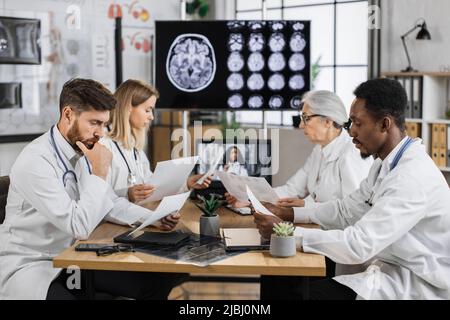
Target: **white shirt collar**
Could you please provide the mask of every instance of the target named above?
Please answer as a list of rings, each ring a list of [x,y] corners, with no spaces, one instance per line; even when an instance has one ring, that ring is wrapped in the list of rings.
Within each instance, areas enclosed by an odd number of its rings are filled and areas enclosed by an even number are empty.
[[[55,143],[64,160],[67,160],[73,166],[81,157],[81,155],[77,153],[64,137],[59,130],[56,124],[55,123],[53,131]]]
[[[393,162],[396,155],[408,138],[408,136],[405,136],[396,146],[388,155],[382,162],[382,164],[378,178],[383,178],[389,173],[391,166],[392,162]]]
[[[342,145],[345,144],[346,140],[348,137],[348,133],[344,130],[342,130],[339,136],[338,136],[334,139],[328,144],[326,146],[321,148],[322,156],[323,154],[323,159],[326,161],[333,161],[337,159],[342,151],[343,151]]]

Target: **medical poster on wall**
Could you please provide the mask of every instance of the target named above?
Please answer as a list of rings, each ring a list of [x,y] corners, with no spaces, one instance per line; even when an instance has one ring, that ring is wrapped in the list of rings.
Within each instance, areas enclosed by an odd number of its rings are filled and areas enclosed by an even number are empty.
[[[156,21],[155,25],[156,41],[155,45],[156,55],[156,85],[161,94],[158,107],[170,109],[273,110],[298,110],[302,94],[310,89],[310,21],[246,21],[235,21]]]

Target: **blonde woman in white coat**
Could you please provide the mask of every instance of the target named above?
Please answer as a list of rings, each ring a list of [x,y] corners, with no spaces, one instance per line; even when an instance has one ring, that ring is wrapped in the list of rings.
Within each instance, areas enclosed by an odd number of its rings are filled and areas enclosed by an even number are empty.
[[[138,202],[151,195],[156,187],[145,183],[152,174],[149,161],[143,149],[149,126],[154,117],[153,113],[159,94],[155,88],[141,81],[130,79],[121,84],[117,89],[114,95],[117,100],[116,108],[111,113],[108,135],[100,141],[114,154],[108,181],[118,196],[128,198],[130,202]],[[208,188],[211,179],[206,179],[202,186],[195,183],[202,175],[193,175],[188,178],[184,187],[185,191],[192,188],[197,189]],[[174,227],[178,219],[178,215],[173,215],[161,220],[166,230]]]

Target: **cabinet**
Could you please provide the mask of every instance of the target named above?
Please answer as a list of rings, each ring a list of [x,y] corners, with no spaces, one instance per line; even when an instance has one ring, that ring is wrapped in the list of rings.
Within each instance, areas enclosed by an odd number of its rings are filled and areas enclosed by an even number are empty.
[[[412,72],[408,73],[390,72],[386,72],[382,74],[385,77],[396,79],[404,86],[408,96],[408,104],[406,121],[408,134],[414,137],[421,137],[426,148],[430,155],[442,172],[446,175],[447,181],[449,180],[450,172],[450,121],[449,117],[450,103],[449,88],[450,76],[450,72]],[[415,109],[413,108],[420,108],[421,110]]]

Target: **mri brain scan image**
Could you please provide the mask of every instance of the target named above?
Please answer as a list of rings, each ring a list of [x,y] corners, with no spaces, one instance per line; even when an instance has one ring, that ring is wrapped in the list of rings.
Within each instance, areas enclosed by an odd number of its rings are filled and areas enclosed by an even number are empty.
[[[262,33],[253,33],[249,35],[248,46],[249,51],[254,52],[262,51],[264,47],[265,43],[265,39]]]
[[[285,22],[283,21],[273,21],[275,22],[271,22],[271,30],[275,32],[278,31],[283,30],[285,26]]]
[[[278,52],[282,51],[285,47],[286,43],[285,39],[282,33],[275,33],[270,36],[268,45],[269,45],[270,50],[273,52]]]
[[[177,37],[173,42],[167,55],[166,70],[168,77],[172,84],[180,90],[187,92],[195,92],[203,90],[213,81],[216,70],[216,62],[214,50],[209,39],[202,35],[198,34],[184,34]]]
[[[240,51],[243,49],[244,43],[244,38],[242,34],[237,33],[233,33],[229,35],[228,46],[229,51]]]
[[[300,90],[304,88],[305,84],[304,79],[302,75],[298,74],[293,76],[289,79],[289,87],[293,90]]]
[[[279,95],[274,95],[276,96],[272,96],[269,101],[269,107],[272,109],[278,109],[282,107],[284,102],[284,101],[283,97]]]
[[[274,91],[278,91],[284,88],[285,84],[285,79],[283,75],[278,73],[276,73],[269,77],[268,83],[268,87],[272,90]]]
[[[293,52],[300,52],[305,48],[306,44],[306,42],[303,36],[300,32],[296,32],[294,33],[293,33],[290,39],[290,47]]]
[[[231,21],[227,22],[227,25],[228,29],[233,31],[235,30],[239,30],[245,27],[245,21],[241,21],[235,20],[236,21]]]
[[[249,98],[248,102],[248,106],[253,109],[261,108],[263,106],[264,100],[262,96],[260,95],[253,95]]]
[[[264,67],[265,66],[265,62],[264,58],[262,54],[258,52],[254,52],[250,54],[250,55],[247,62],[248,69],[252,72],[257,72],[261,71]]]
[[[277,72],[282,70],[285,68],[286,64],[285,58],[284,58],[283,54],[279,53],[275,53],[271,54],[268,61],[268,65],[269,69],[273,72]]]
[[[294,96],[290,101],[290,105],[292,109],[294,109],[298,110],[300,108],[301,104],[301,97],[299,96]]]
[[[236,93],[229,97],[227,101],[228,106],[234,109],[240,108],[242,107],[244,102],[241,94]]]
[[[294,24],[293,22],[292,29],[295,31],[300,31],[304,29],[304,24],[300,22],[295,22]]]
[[[249,30],[256,31],[260,30],[265,26],[266,22],[264,21],[251,21],[248,23],[248,27],[251,29]]]
[[[254,73],[248,78],[247,82],[247,86],[251,91],[255,91],[260,90],[264,87],[264,80],[261,74],[258,73]]]
[[[300,71],[304,69],[306,65],[306,62],[303,54],[298,53],[294,53],[289,59],[289,62],[288,62],[290,70],[291,70],[295,72]]]
[[[227,63],[227,64],[229,71],[233,72],[237,72],[241,70],[245,64],[243,56],[239,53],[237,52],[233,52],[233,54],[232,52],[228,58]]]
[[[242,75],[238,73],[233,73],[228,77],[227,82],[227,86],[229,90],[234,91],[240,90],[243,88],[244,84],[244,80]]]

